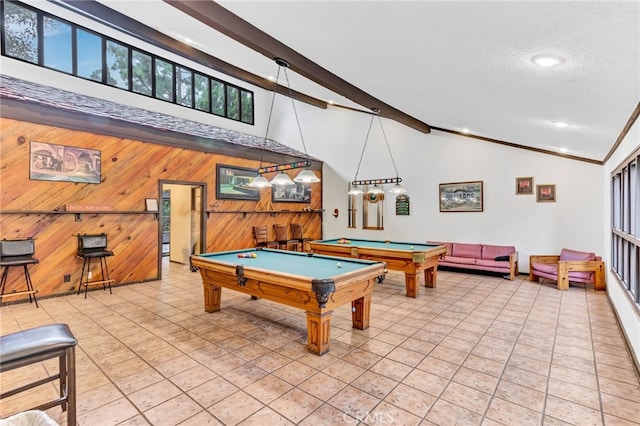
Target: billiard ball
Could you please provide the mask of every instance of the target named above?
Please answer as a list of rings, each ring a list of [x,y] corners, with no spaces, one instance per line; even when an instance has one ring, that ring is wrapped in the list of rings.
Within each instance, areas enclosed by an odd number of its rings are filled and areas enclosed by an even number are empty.
[[[339,268],[343,267],[341,266],[343,265],[339,262],[335,265]]]
[[[412,246],[410,246],[410,250],[413,250],[415,248]]]

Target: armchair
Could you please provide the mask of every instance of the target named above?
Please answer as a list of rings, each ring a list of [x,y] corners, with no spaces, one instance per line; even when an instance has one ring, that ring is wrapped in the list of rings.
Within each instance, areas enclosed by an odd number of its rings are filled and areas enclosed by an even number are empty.
[[[530,270],[529,277],[530,281],[538,281],[541,277],[556,281],[558,290],[569,290],[569,281],[589,284],[594,284],[594,290],[604,290],[606,286],[604,270],[604,263],[601,258],[593,253],[584,252],[562,248],[560,255],[530,255]]]

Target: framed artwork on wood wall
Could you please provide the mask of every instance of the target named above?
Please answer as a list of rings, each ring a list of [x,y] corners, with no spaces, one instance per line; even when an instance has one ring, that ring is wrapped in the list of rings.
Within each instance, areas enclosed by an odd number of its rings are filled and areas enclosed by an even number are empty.
[[[39,142],[34,141],[30,143],[30,171],[29,178],[35,180],[88,183],[100,183],[101,177],[101,152],[97,150]]]
[[[311,203],[311,191],[310,184],[307,184],[296,182],[295,185],[279,186],[275,184],[272,188],[272,202],[286,202],[307,203]]]
[[[258,189],[247,186],[258,174],[256,169],[245,168],[227,165],[216,164],[216,199],[223,199],[250,200],[260,200],[260,194]]]

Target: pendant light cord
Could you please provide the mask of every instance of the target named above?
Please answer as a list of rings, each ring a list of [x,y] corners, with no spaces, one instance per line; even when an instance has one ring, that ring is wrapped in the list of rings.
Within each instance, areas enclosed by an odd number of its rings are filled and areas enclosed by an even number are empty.
[[[288,95],[291,101],[292,106],[297,125],[302,143],[307,163],[309,161],[309,157],[300,124],[297,111],[291,89],[287,71],[288,64],[284,63],[287,65],[281,65],[284,71],[284,75],[287,83]]]
[[[269,129],[273,111],[275,100],[276,93],[276,89],[278,84],[279,76],[281,67],[279,65],[272,93],[272,98],[266,128],[265,135],[262,146],[262,150],[260,160],[260,168],[262,168],[263,164],[264,153],[266,148],[267,141]]]
[[[374,116],[372,115],[368,130],[366,135],[365,140],[357,168],[354,179],[354,181],[357,181],[357,179],[359,171],[361,165],[368,141],[373,122]]]
[[[398,170],[397,169],[396,164],[393,157],[388,141],[386,134],[382,125],[381,119],[379,115],[378,116],[378,121],[379,121],[382,132],[392,163],[396,174],[396,177],[399,178]]]

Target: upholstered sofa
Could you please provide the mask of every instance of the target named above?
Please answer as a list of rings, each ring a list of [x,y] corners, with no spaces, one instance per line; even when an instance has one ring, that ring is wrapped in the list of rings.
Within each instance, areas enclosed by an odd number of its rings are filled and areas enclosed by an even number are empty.
[[[591,252],[586,252],[562,248],[560,255],[530,255],[530,270],[529,279],[532,281],[539,281],[539,278],[546,278],[557,282],[557,288],[561,290],[569,290],[569,282],[574,282],[588,284],[593,284],[595,290],[603,290],[606,288],[604,268],[604,263],[600,257]]]
[[[518,272],[518,253],[514,246],[491,245],[485,244],[474,244],[450,242],[442,242],[428,241],[427,244],[438,244],[447,247],[447,252],[439,258],[438,265],[470,270],[487,271],[508,274],[510,280],[514,280]]]

